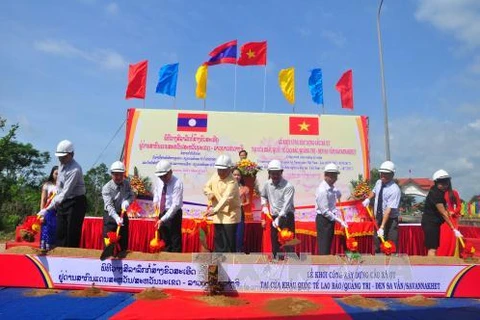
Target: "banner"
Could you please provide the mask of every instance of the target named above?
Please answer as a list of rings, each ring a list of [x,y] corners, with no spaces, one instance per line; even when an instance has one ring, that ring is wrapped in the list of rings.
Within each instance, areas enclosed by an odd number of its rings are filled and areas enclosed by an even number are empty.
[[[152,287],[168,289],[203,291],[207,285],[208,265],[219,264],[218,281],[224,283],[226,291],[249,292],[298,293],[333,295],[348,295],[357,294],[375,296],[405,296],[417,294],[441,297],[480,297],[480,288],[471,284],[480,282],[480,266],[473,264],[451,265],[411,265],[408,256],[388,257],[383,256],[362,257],[362,261],[349,261],[343,256],[336,256],[338,264],[319,264],[314,262],[315,257],[307,255],[285,260],[268,263],[268,256],[253,253],[249,255],[240,254],[190,255],[192,262],[121,260],[101,261],[97,259],[41,256],[10,254],[0,254],[0,264],[5,267],[0,274],[0,286],[13,287],[48,288],[66,289],[94,287],[130,292]]]
[[[204,211],[207,201],[203,193],[203,187],[215,170],[214,163],[219,154],[228,154],[235,163],[239,160],[238,151],[247,150],[249,159],[258,163],[264,169],[257,174],[257,182],[261,189],[267,178],[267,164],[273,159],[281,160],[284,168],[283,176],[295,186],[295,206],[312,212],[315,201],[315,191],[323,177],[323,169],[326,164],[332,162],[338,165],[341,173],[336,185],[342,193],[342,201],[347,200],[351,192],[350,181],[358,179],[359,174],[369,178],[368,126],[366,117],[360,116],[319,115],[309,114],[301,115],[231,112],[221,112],[137,109],[129,109],[128,113],[125,158],[126,170],[131,174],[136,166],[141,177],[149,177],[153,183],[157,179],[154,173],[156,163],[162,159],[168,159],[172,164],[174,174],[184,182],[184,216],[198,216]]]

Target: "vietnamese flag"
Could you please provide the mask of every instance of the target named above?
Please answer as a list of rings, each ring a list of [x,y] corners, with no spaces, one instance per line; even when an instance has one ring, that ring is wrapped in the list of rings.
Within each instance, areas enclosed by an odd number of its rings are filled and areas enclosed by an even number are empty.
[[[135,98],[145,99],[146,89],[146,85],[147,71],[148,61],[144,60],[136,64],[130,65],[129,64],[128,82],[125,99]]]
[[[240,56],[237,62],[237,64],[241,66],[262,65],[266,65],[267,57],[266,58],[267,52],[267,41],[261,42],[252,42],[246,43],[241,47],[240,52]]]
[[[319,135],[319,117],[303,117],[291,116],[289,119],[289,135]]]

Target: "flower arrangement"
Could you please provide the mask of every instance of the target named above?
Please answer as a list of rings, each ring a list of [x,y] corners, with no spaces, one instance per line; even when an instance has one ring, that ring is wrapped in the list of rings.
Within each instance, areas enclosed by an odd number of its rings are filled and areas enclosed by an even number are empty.
[[[355,199],[360,199],[362,200],[368,197],[371,192],[371,189],[367,181],[365,180],[359,180],[357,184],[355,186],[353,191],[353,195]]]
[[[236,165],[236,166],[243,176],[256,176],[257,172],[258,172],[262,169],[258,165],[258,164],[248,159],[243,159],[239,161],[238,161]]]

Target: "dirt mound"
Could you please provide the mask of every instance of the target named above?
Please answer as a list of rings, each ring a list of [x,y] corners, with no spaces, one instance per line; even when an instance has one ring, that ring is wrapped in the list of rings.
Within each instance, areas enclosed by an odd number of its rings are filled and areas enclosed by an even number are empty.
[[[26,291],[23,295],[27,297],[41,297],[56,294],[58,294],[62,292],[61,290],[51,289],[33,289]]]
[[[342,302],[351,306],[365,308],[365,309],[376,310],[383,310],[387,309],[387,307],[385,303],[381,301],[376,299],[368,298],[358,295],[352,295],[347,297],[341,298]]]
[[[76,297],[104,297],[108,295],[109,293],[98,288],[91,286],[93,287],[86,288],[82,290],[77,290],[71,291],[69,292],[69,296]]]
[[[313,311],[318,310],[321,306],[309,300],[301,298],[296,298],[291,297],[287,298],[283,298],[273,299],[269,300],[265,306],[266,310],[275,314],[285,316],[292,316],[299,315]]]
[[[240,306],[249,304],[249,302],[238,298],[231,297],[220,295],[217,295],[213,296],[199,296],[194,298],[198,300],[199,300],[209,305],[214,306],[223,307]]]
[[[137,300],[156,300],[165,299],[169,297],[169,295],[165,293],[161,290],[159,290],[155,288],[148,288],[134,295]]]
[[[401,303],[406,304],[412,306],[423,306],[427,307],[428,306],[432,306],[437,304],[437,301],[434,299],[425,297],[421,295],[417,295],[405,298],[400,298],[397,300]]]

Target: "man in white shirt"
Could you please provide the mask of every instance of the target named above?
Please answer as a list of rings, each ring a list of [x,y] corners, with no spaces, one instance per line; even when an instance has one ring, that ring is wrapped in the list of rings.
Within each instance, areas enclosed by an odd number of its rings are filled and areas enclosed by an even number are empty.
[[[160,160],[157,164],[155,174],[158,178],[155,186],[153,203],[155,211],[159,213],[159,218],[155,227],[159,229],[161,238],[165,243],[165,251],[170,252],[182,252],[182,223],[183,189],[183,185],[182,181],[173,175],[172,167],[170,162],[166,160]]]
[[[272,252],[275,258],[280,250],[280,244],[278,240],[278,233],[277,226],[281,229],[285,228],[294,233],[295,231],[295,221],[294,214],[295,210],[294,205],[294,198],[295,190],[292,184],[283,178],[283,168],[281,162],[278,160],[273,160],[269,162],[267,169],[270,179],[264,183],[261,193],[261,201],[264,213],[270,212],[273,220],[272,222],[271,235]],[[294,248],[291,246],[287,246],[284,248],[286,252],[294,252]]]
[[[374,237],[374,241],[376,253],[380,253],[380,242],[378,237],[393,241],[398,249],[398,227],[399,207],[401,196],[401,191],[398,185],[394,181],[395,166],[393,162],[389,161],[385,161],[381,165],[379,170],[380,174],[380,178],[376,183],[374,188],[368,198],[362,202],[365,207],[369,206],[371,198],[375,198],[375,207],[374,209],[376,222],[379,227]]]
[[[336,208],[336,202],[341,196],[340,191],[334,187],[334,185],[338,178],[338,174],[340,174],[338,167],[333,163],[328,163],[324,169],[324,179],[320,184],[316,191],[316,223],[317,237],[318,255],[329,255],[331,252],[331,246],[334,235],[334,228],[335,222],[340,223],[344,228],[348,228],[347,224],[339,217],[340,213]]]

